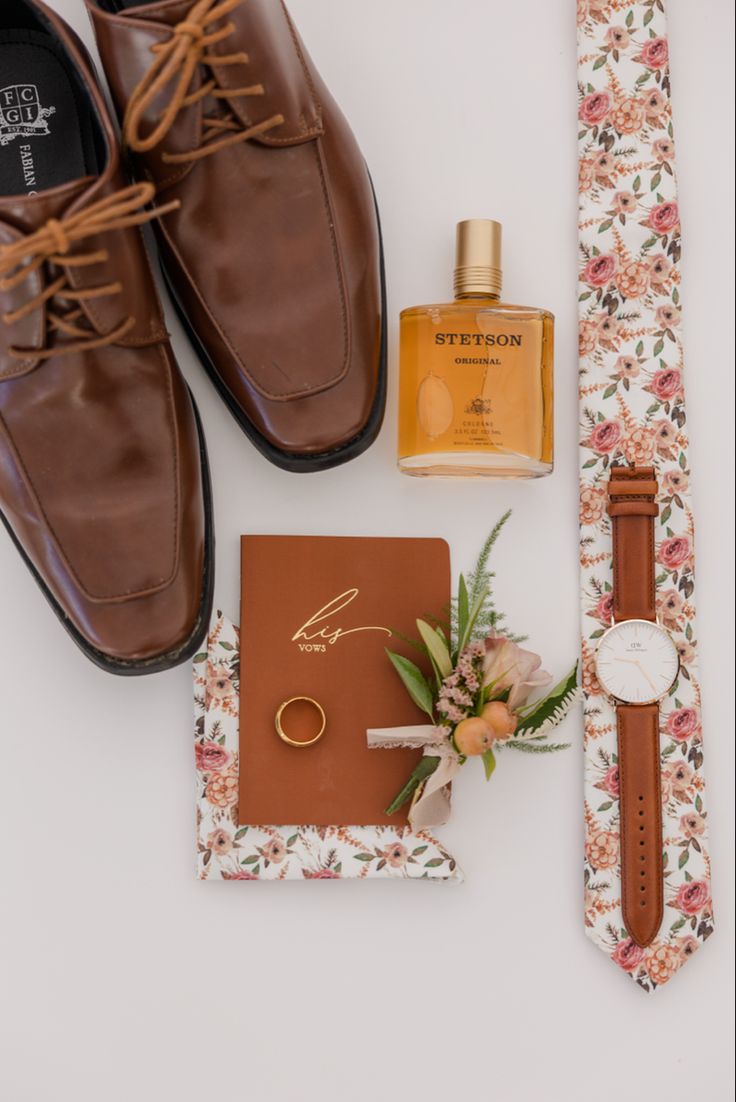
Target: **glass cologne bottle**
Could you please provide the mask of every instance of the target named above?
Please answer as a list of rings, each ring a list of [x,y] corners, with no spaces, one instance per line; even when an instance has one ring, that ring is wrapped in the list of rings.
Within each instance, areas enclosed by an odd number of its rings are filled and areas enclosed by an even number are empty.
[[[454,303],[410,308],[401,313],[401,342],[398,464],[403,473],[416,476],[516,478],[535,478],[553,472],[553,387],[554,317],[547,310],[501,303],[501,224],[487,220],[471,220],[458,224]]]

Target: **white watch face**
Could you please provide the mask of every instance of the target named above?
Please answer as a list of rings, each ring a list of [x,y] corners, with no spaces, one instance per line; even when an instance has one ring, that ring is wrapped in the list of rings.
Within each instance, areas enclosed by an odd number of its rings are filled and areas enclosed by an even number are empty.
[[[605,691],[611,696],[626,703],[637,704],[653,703],[663,698],[673,686],[679,673],[679,657],[673,641],[668,632],[655,623],[641,620],[631,620],[616,624],[601,639],[597,653],[596,662],[598,680]]]

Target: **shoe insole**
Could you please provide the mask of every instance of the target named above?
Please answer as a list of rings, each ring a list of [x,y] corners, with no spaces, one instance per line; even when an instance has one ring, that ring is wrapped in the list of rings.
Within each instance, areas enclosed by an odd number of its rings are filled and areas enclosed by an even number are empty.
[[[91,113],[62,53],[55,48],[51,36],[29,30],[11,30],[0,34],[0,195],[31,195],[97,172],[94,151],[94,133]]]

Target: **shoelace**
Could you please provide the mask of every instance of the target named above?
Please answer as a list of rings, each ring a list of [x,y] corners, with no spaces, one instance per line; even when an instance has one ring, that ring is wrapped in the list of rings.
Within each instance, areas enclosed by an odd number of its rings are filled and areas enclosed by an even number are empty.
[[[93,235],[139,226],[179,207],[178,200],[150,210],[143,209],[154,199],[155,189],[149,182],[134,184],[61,220],[51,218],[38,230],[21,238],[12,244],[0,247],[0,291],[13,289],[47,264],[64,269],[88,266],[107,261],[109,255],[107,250],[69,255],[71,248],[77,243]],[[48,309],[47,325],[50,330],[72,338],[72,342],[61,342],[38,349],[9,347],[9,354],[18,359],[44,360],[53,356],[86,351],[116,343],[135,325],[135,318],[130,316],[107,333],[99,335],[76,324],[84,309],[79,306],[63,313]],[[120,293],[123,284],[114,282],[82,290],[75,290],[68,284],[66,271],[62,272],[35,296],[15,310],[2,315],[2,321],[11,326],[54,298],[78,303]]]
[[[209,97],[219,100],[265,95],[263,85],[258,84],[230,89],[221,89],[214,78],[207,79],[195,92],[188,91],[199,66],[227,66],[249,63],[248,55],[243,52],[222,55],[208,53],[209,49],[229,36],[236,29],[232,21],[214,30],[212,26],[239,5],[243,0],[198,0],[188,13],[186,18],[175,26],[168,41],[150,47],[156,59],[133,92],[127,108],[123,126],[124,141],[135,152],[150,151],[163,140],[173,125],[180,111]],[[184,163],[196,161],[228,146],[245,141],[282,124],[284,120],[283,115],[276,115],[245,129],[233,118],[204,117],[203,143],[193,150],[178,154],[162,153],[162,159],[169,163]],[[145,137],[142,131],[143,118],[159,95],[172,83],[174,88],[155,127]],[[234,131],[219,138],[222,131]]]

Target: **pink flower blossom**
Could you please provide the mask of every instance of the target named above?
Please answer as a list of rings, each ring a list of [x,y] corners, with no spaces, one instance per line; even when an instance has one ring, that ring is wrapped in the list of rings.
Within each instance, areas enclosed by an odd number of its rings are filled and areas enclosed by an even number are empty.
[[[694,916],[709,908],[711,904],[710,886],[707,880],[695,880],[681,885],[673,905],[683,913],[690,916]]]
[[[682,832],[687,839],[691,839],[702,836],[705,832],[706,825],[705,818],[699,813],[695,811],[691,811],[680,818],[680,828]]]
[[[197,743],[195,747],[195,754],[196,768],[201,772],[220,772],[228,768],[232,760],[232,754],[216,742],[209,741],[204,743]]]
[[[692,545],[688,536],[676,536],[665,539],[660,546],[656,560],[669,570],[677,570],[689,562],[692,555]]]
[[[662,69],[667,65],[669,56],[668,47],[668,40],[664,37],[650,39],[642,48],[640,56],[643,63],[648,67],[652,69]]]
[[[673,739],[679,742],[686,742],[701,730],[701,719],[699,710],[691,707],[685,707],[672,712],[667,719],[666,729]]]
[[[670,368],[658,370],[653,376],[649,385],[649,389],[661,402],[670,401],[682,393],[683,387],[682,374],[678,369]]]
[[[606,33],[606,40],[609,46],[613,49],[626,49],[630,43],[631,39],[629,34],[625,27],[621,26],[611,26]]]
[[[666,281],[669,276],[672,269],[672,264],[664,253],[659,253],[650,257],[650,282],[655,286],[662,286]]]
[[[619,941],[611,957],[614,963],[620,966],[625,972],[630,973],[636,972],[644,959],[645,951],[634,942],[630,937],[629,939]]]
[[[602,595],[598,601],[592,614],[593,617],[606,625],[611,625],[613,620],[613,614],[614,596],[613,592],[609,592]]]
[[[617,799],[620,795],[620,777],[618,765],[612,765],[607,771],[604,777],[602,784],[603,789]]]
[[[649,220],[649,225],[659,234],[665,234],[669,232],[679,225],[679,211],[678,204],[673,201],[669,201],[654,207],[650,213]]]
[[[591,258],[587,263],[581,275],[582,281],[593,287],[603,287],[609,284],[615,275],[618,263],[615,254],[603,254]]]
[[[613,105],[613,98],[608,91],[592,92],[582,100],[579,110],[579,118],[589,126],[600,124],[608,115]]]
[[[533,690],[543,688],[551,683],[553,677],[541,668],[541,660],[539,656],[518,646],[517,644],[502,636],[489,636],[485,642],[485,652],[483,682],[484,687],[492,686],[496,694],[508,689],[510,692],[507,703],[510,710],[515,711],[524,704]]]
[[[595,425],[591,432],[589,440],[591,448],[600,454],[610,454],[620,442],[622,435],[622,429],[621,424],[617,421],[604,421]]]

